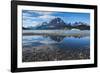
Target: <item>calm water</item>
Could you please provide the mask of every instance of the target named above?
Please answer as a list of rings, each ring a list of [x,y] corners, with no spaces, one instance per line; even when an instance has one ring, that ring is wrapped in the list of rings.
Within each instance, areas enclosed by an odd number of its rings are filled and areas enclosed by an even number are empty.
[[[30,47],[43,46],[44,44],[44,46],[48,45],[52,45],[62,49],[64,49],[71,48],[69,49],[73,48],[77,49],[75,48],[81,48],[81,49],[85,48],[89,48],[90,44],[90,37],[89,36],[77,37],[73,37],[59,36],[54,36],[50,35],[52,36],[48,35],[50,36],[38,35],[34,35],[30,36],[23,36],[23,47]]]
[[[41,34],[35,35],[37,34],[31,35],[23,35],[23,49],[22,53],[23,51],[22,55],[23,55],[22,61],[25,62],[30,62],[45,61],[50,61],[65,60],[69,60],[90,59],[90,38],[87,33],[89,33],[89,31],[83,34],[81,37],[77,36],[73,37],[75,36],[71,36],[69,37],[65,35],[69,33],[66,33],[66,32],[55,35],[54,36],[55,31],[52,36],[51,33],[53,32],[49,32],[50,33],[48,36],[47,32],[48,34],[48,31],[47,31],[45,36],[45,34]],[[40,31],[36,33],[41,33]],[[74,31],[74,33],[78,33],[76,32]],[[72,30],[71,33],[73,33]],[[78,32],[79,34],[79,31]]]

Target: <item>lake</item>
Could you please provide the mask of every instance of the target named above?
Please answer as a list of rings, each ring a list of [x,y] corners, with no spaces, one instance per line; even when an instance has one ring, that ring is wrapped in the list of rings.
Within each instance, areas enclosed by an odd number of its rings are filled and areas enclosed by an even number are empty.
[[[54,34],[55,30],[53,33],[53,34],[52,36],[52,32],[48,32],[50,33],[48,35],[46,31],[46,36],[45,34],[41,34],[39,33],[41,32],[37,32],[33,31],[35,32],[33,36],[33,34],[31,35],[23,35],[22,42],[23,46],[21,47],[23,47],[23,51],[22,52],[24,53],[22,53],[23,57],[22,61],[25,62],[31,62],[35,61],[33,62],[42,61],[51,61],[66,60],[70,60],[85,59],[90,59],[90,39],[89,32],[90,31],[86,30],[85,31],[83,34],[81,33],[82,36],[68,36],[65,34],[70,34],[69,32],[70,31],[71,32],[71,35],[79,33],[78,34],[81,32],[84,32],[82,31],[77,31],[76,33],[74,29],[74,31],[70,30],[72,31],[69,30],[69,31],[66,31],[62,33],[59,33],[60,35],[56,34],[55,36]],[[60,32],[58,31],[56,30],[56,32]],[[37,33],[38,33],[40,34],[36,34]],[[62,35],[60,34],[64,34]],[[32,33],[32,30],[31,31]],[[28,32],[29,34],[29,31]]]

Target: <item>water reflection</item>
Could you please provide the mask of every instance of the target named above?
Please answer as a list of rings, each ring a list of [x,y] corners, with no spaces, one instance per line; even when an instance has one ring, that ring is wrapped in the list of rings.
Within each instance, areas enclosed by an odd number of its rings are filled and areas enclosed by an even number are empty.
[[[49,45],[51,44],[58,47],[59,48],[65,48],[63,49],[68,48],[83,48],[91,46],[90,45],[90,37],[89,36],[83,37],[72,37],[58,36],[47,36],[39,35],[36,35],[32,36],[23,36],[23,46],[30,46],[28,47],[32,46],[30,47],[34,46],[38,46],[50,44]]]
[[[48,61],[63,60],[70,60],[85,59],[90,59],[90,36],[69,36],[71,37],[66,36],[62,36],[46,35],[32,35],[28,36],[23,36],[23,42],[22,40],[23,46],[22,45],[23,49],[23,57],[22,61],[25,62],[41,61]]]
[[[66,36],[49,36],[50,38],[51,39],[58,42],[62,41],[65,37]],[[48,37],[48,36],[47,35],[47,37]]]

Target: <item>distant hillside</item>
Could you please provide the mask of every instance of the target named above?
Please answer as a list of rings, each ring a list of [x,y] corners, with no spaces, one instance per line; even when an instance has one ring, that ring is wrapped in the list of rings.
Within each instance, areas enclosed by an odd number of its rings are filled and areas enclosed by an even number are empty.
[[[80,25],[76,26],[74,26],[72,27],[78,29],[83,30],[90,30],[90,26],[84,25]]]

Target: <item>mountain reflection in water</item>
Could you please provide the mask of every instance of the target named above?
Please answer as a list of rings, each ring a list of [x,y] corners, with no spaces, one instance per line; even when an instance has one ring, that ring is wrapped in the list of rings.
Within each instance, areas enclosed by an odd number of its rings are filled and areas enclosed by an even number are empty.
[[[30,46],[28,47],[33,46],[39,46],[48,44],[57,45],[57,44],[61,46],[63,46],[63,48],[69,47],[69,48],[73,47],[74,48],[80,47],[81,48],[85,46],[88,46],[89,48],[90,41],[89,36],[85,37],[72,37],[58,36],[45,36],[39,35],[35,35],[33,36],[23,36],[23,46]]]
[[[49,36],[51,40],[57,41],[58,42],[62,41],[65,37],[66,36]],[[47,37],[48,37],[48,36],[47,35]]]
[[[78,36],[74,37],[72,36],[70,37],[62,36],[44,35],[32,35],[30,36],[23,36],[23,42],[22,40],[23,46],[23,62],[41,61],[46,61],[61,60],[71,60],[75,59],[73,60],[78,59],[89,59],[90,57],[90,36],[76,37]]]

